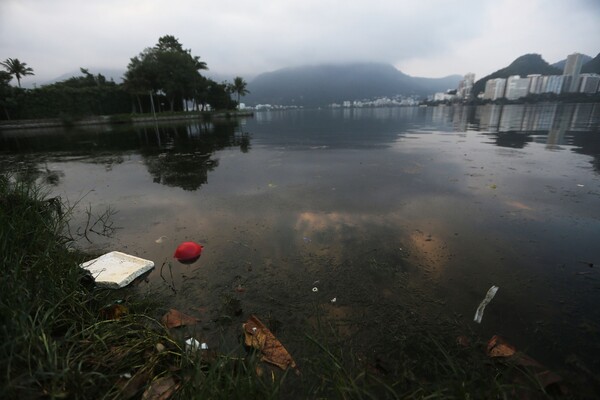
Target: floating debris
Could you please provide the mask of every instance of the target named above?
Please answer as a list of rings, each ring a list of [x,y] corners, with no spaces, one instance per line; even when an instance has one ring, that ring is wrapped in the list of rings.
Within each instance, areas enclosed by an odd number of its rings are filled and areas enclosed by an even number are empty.
[[[484,299],[480,304],[476,311],[474,318],[474,321],[480,324],[483,316],[484,310],[487,305],[494,297],[499,288],[500,287],[494,286],[492,286],[488,291],[485,298]]]
[[[177,248],[174,254],[174,258],[183,263],[189,264],[195,262],[200,256],[204,247],[194,242],[189,241],[181,243]]]
[[[98,286],[114,289],[125,287],[135,279],[155,267],[154,262],[131,255],[116,251],[105,254],[95,259],[80,264],[80,267],[90,272],[95,281]]]
[[[313,286],[312,291],[316,293],[317,291],[318,293],[318,288],[316,287],[314,287]]]
[[[244,339],[245,345],[256,349],[262,353],[261,360],[267,362],[285,370],[289,367],[294,369],[297,367],[295,362],[291,356],[282,344],[273,334],[256,316],[252,315],[242,326],[244,333]]]

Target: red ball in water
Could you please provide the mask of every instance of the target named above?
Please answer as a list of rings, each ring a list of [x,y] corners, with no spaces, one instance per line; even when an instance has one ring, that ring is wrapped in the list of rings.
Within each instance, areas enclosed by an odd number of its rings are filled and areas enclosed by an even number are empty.
[[[191,263],[195,261],[200,257],[203,247],[195,242],[182,242],[177,248],[174,254],[174,258],[183,263]]]

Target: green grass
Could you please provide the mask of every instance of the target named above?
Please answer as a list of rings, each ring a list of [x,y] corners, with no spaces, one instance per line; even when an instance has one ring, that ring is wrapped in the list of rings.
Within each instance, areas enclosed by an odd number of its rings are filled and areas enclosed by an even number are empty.
[[[314,306],[315,323],[307,323],[307,332],[297,332],[304,341],[292,353],[299,367],[299,374],[277,370],[260,361],[260,355],[243,347],[241,338],[232,348],[230,338],[209,351],[185,353],[182,342],[152,317],[161,306],[160,299],[150,301],[127,290],[111,291],[94,288],[78,266],[87,256],[68,250],[72,238],[65,235],[70,212],[59,199],[51,199],[37,186],[17,182],[11,177],[1,176],[0,181],[0,252],[2,259],[0,282],[0,399],[48,398],[53,399],[140,398],[147,387],[170,376],[179,386],[172,398],[192,399],[507,399],[522,395],[526,398],[551,398],[531,372],[509,362],[488,359],[483,350],[484,345],[474,334],[467,332],[472,344],[466,347],[455,344],[457,335],[465,333],[465,328],[451,321],[440,320],[433,324],[421,319],[408,309],[400,309],[376,327],[378,337],[385,338],[379,343],[369,343],[361,334],[360,325],[352,338],[342,333],[335,321],[327,320],[321,307]],[[107,305],[114,305],[116,299],[124,299],[128,312],[119,319],[114,319],[104,311]]]

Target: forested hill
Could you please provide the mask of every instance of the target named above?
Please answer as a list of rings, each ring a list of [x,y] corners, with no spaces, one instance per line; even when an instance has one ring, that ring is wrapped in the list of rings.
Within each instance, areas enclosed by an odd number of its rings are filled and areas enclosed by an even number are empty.
[[[600,52],[598,55],[583,65],[582,68],[581,72],[584,73],[593,73],[600,74]]]
[[[539,54],[526,54],[514,60],[510,65],[491,74],[477,81],[474,86],[473,91],[475,96],[479,93],[484,91],[486,82],[490,79],[501,78],[507,78],[510,76],[515,75],[526,76],[530,74],[555,75],[560,75],[564,72],[562,70],[552,66],[545,61]]]
[[[246,103],[252,105],[263,104],[295,105],[308,107],[315,106],[322,106],[332,103],[340,103],[346,100],[358,100],[378,97],[400,95],[414,95],[425,96],[438,92],[456,88],[461,77],[454,75],[443,78],[418,78],[407,75],[398,70],[391,65],[376,63],[354,63],[307,66],[281,69],[273,72],[261,74],[249,83],[248,88],[251,93],[244,98]]]

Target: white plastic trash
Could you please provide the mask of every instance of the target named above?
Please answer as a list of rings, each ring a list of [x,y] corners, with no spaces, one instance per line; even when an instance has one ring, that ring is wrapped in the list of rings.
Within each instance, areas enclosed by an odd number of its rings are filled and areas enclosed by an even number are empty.
[[[150,270],[154,267],[154,262],[131,255],[116,251],[112,251],[95,259],[80,264],[80,267],[90,272],[95,281],[98,286],[115,289],[125,287],[138,277]]]
[[[499,288],[500,287],[494,286],[492,286],[488,291],[484,299],[480,304],[477,309],[474,317],[474,321],[478,323],[481,323],[485,307],[494,297]]]
[[[188,338],[185,342],[185,349],[187,353],[199,350],[201,347],[201,343],[197,340],[194,338]]]

